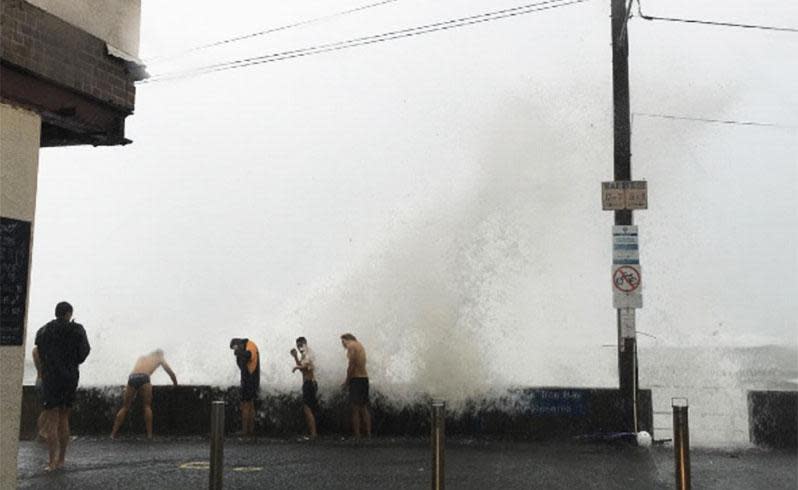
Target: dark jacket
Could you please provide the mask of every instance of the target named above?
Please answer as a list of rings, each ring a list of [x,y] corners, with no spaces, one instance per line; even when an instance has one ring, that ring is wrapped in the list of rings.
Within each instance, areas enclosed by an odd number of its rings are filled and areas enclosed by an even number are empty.
[[[53,383],[77,384],[79,377],[79,371],[78,366],[85,361],[90,351],[90,346],[83,326],[74,322],[69,322],[59,319],[54,319],[39,329],[36,335],[35,344],[37,346],[42,365],[43,382],[48,384]]]

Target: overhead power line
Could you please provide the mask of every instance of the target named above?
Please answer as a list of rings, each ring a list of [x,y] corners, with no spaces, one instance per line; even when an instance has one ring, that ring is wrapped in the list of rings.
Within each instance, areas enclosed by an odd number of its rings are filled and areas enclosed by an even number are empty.
[[[492,21],[510,17],[523,15],[585,2],[590,0],[546,0],[530,4],[444,21],[373,35],[286,51],[199,67],[183,71],[155,75],[141,84],[191,77],[213,72],[237,69],[259,64],[270,63],[294,58],[307,56],[410,37]]]
[[[372,3],[326,15],[313,18],[264,30],[243,35],[229,38],[206,44],[197,46],[169,55],[151,58],[146,61],[150,62],[159,61],[172,59],[199,51],[245,40],[278,32],[319,22],[354,13],[387,4],[396,2],[399,0],[383,0],[378,2]]]
[[[719,27],[729,27],[749,29],[765,30],[798,33],[798,28],[761,25],[725,22],[706,20],[678,18],[653,16],[647,15],[642,12],[641,0],[637,0],[638,8],[638,13],[641,18],[651,21],[664,21],[684,23],[708,25]]]
[[[755,121],[733,120],[716,119],[690,116],[683,116],[659,113],[633,112],[632,116],[664,119],[689,121],[707,123],[746,126],[750,126],[767,127],[785,129],[798,129],[798,126],[792,126],[766,122]]]

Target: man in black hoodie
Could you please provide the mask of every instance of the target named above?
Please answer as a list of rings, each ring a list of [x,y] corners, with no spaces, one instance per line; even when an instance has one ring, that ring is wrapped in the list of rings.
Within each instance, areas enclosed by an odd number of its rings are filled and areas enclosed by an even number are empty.
[[[83,326],[72,321],[73,308],[68,302],[62,302],[55,306],[55,318],[38,330],[35,341],[42,367],[42,400],[45,411],[45,422],[49,452],[48,470],[63,468],[66,449],[70,439],[69,424],[69,416],[79,379],[79,365],[84,362],[90,351],[90,347]]]

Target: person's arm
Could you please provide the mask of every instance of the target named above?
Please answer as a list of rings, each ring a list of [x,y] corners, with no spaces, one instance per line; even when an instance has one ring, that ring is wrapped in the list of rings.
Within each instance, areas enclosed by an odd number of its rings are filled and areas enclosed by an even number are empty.
[[[301,366],[301,363],[296,349],[292,348],[290,352],[290,353],[294,360],[297,367]]]
[[[349,347],[347,351],[348,364],[346,374],[346,378],[342,385],[348,385],[352,377],[352,375],[355,369],[355,363],[354,359],[353,348]]]
[[[77,324],[79,335],[80,336],[78,348],[77,359],[78,364],[82,364],[88,356],[91,350],[90,345],[83,325]]]
[[[174,386],[178,386],[178,382],[175,374],[168,363],[167,363],[164,358],[161,362],[161,366],[167,374],[168,374],[172,381]]]
[[[37,378],[42,378],[43,373],[42,369],[41,360],[39,354],[38,347],[34,347],[32,352],[32,356],[37,373]]]
[[[235,349],[234,353],[236,357],[239,368],[244,369],[246,366],[252,355],[251,352],[239,346]]]

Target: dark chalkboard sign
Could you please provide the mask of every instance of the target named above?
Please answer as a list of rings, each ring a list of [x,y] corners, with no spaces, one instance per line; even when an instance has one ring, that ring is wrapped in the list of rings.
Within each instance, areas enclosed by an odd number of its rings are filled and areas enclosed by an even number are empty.
[[[27,300],[31,235],[31,223],[4,217],[0,217],[0,345],[23,345],[25,315]]]

